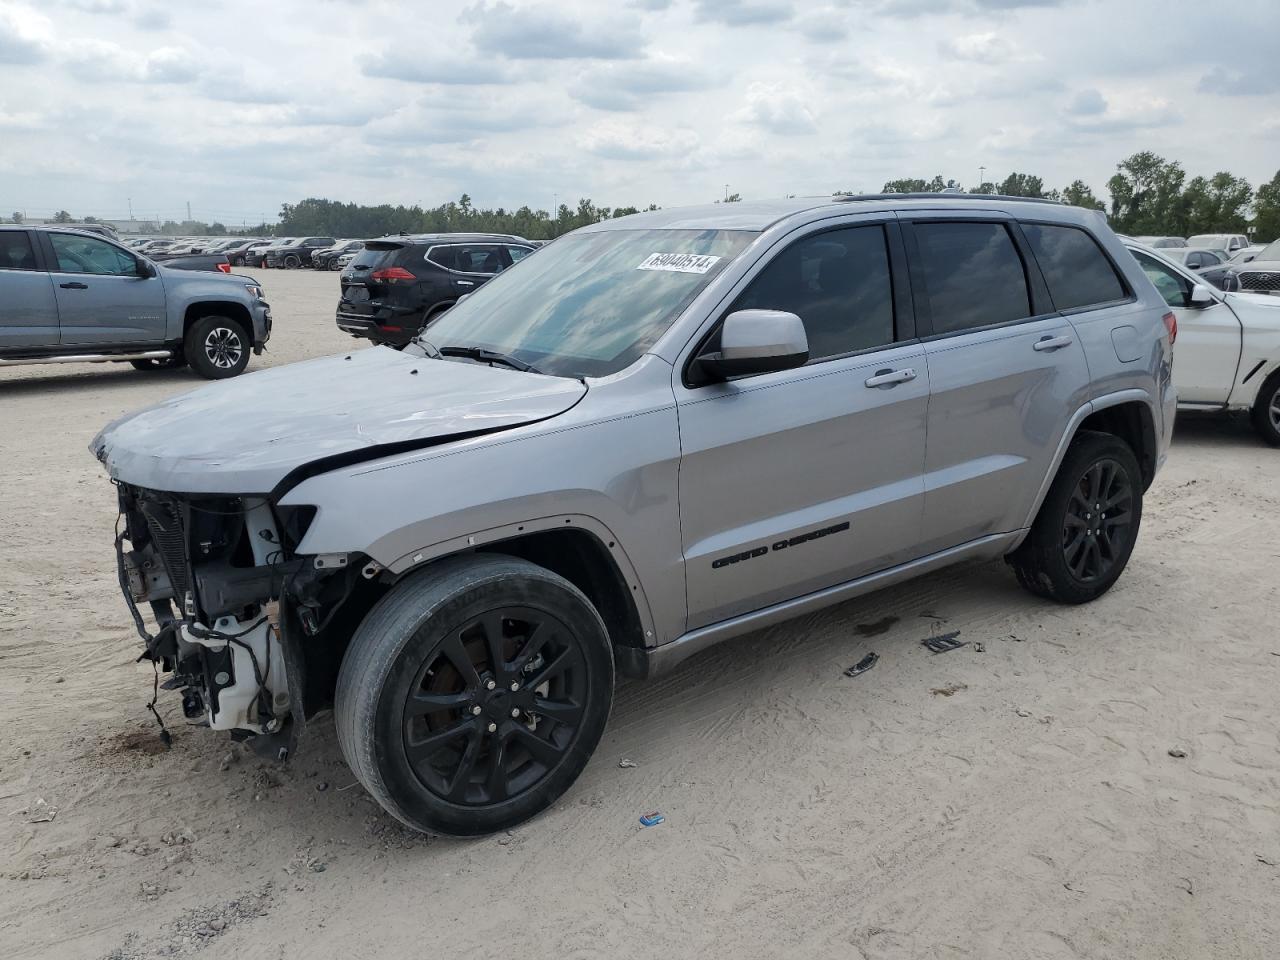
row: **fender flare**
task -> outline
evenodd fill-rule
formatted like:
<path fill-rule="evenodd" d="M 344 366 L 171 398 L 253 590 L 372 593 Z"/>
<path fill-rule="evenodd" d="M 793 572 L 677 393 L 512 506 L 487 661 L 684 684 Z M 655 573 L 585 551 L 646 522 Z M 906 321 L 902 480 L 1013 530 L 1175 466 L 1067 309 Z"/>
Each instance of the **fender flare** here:
<path fill-rule="evenodd" d="M 505 541 L 517 540 L 530 534 L 569 528 L 584 531 L 595 537 L 613 559 L 623 579 L 630 589 L 647 647 L 657 642 L 654 621 L 644 586 L 620 541 L 604 523 L 593 517 L 582 514 L 560 514 L 510 523 L 423 546 L 384 565 L 397 580 L 409 572 L 433 561 L 480 547 L 497 545 Z"/>

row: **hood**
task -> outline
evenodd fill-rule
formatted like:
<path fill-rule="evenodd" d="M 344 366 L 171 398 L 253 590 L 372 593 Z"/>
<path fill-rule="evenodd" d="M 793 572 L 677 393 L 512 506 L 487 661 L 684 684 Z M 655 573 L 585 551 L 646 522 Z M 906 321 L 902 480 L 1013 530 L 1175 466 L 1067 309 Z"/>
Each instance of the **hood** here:
<path fill-rule="evenodd" d="M 456 437 L 511 428 L 552 417 L 572 408 L 588 390 L 581 382 L 461 361 L 435 360 L 378 347 L 248 374 L 233 380 L 214 383 L 114 421 L 96 435 L 89 448 L 115 479 L 149 489 L 186 493 L 267 493 L 298 468 L 333 457 L 342 462 L 370 459 Z"/>

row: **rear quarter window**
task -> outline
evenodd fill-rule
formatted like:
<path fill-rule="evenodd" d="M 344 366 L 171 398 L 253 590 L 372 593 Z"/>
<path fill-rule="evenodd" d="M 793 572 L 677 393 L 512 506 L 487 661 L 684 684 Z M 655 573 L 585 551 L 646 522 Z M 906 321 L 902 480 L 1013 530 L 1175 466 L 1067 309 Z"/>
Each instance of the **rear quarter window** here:
<path fill-rule="evenodd" d="M 1055 306 L 1059 311 L 1083 308 L 1127 299 L 1128 293 L 1116 270 L 1095 239 L 1085 230 L 1071 226 L 1024 223 L 1022 228 L 1043 275 Z"/>

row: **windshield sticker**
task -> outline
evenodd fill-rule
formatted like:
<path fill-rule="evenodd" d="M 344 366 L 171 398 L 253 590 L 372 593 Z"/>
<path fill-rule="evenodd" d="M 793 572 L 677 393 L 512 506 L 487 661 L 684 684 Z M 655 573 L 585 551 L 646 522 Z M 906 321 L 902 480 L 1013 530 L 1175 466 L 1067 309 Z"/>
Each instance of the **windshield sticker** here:
<path fill-rule="evenodd" d="M 722 258 L 718 256 L 655 252 L 649 255 L 636 269 L 645 270 L 705 274 Z"/>

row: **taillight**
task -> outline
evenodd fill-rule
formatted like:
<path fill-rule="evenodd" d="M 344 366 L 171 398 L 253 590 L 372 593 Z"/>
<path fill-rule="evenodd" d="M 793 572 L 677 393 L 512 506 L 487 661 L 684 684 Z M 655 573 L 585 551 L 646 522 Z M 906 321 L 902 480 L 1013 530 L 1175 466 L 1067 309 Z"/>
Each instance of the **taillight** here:
<path fill-rule="evenodd" d="M 1167 312 L 1162 319 L 1169 337 L 1169 341 L 1171 346 L 1176 342 L 1178 330 L 1176 315 L 1172 312 Z"/>
<path fill-rule="evenodd" d="M 222 263 L 218 263 L 216 267 L 218 271 L 228 274 L 231 272 L 231 266 L 229 262 Z"/>
<path fill-rule="evenodd" d="M 375 271 L 371 276 L 371 280 L 380 281 L 392 282 L 403 281 L 415 281 L 416 277 L 411 272 L 404 268 L 400 267 L 392 267 Z"/>

